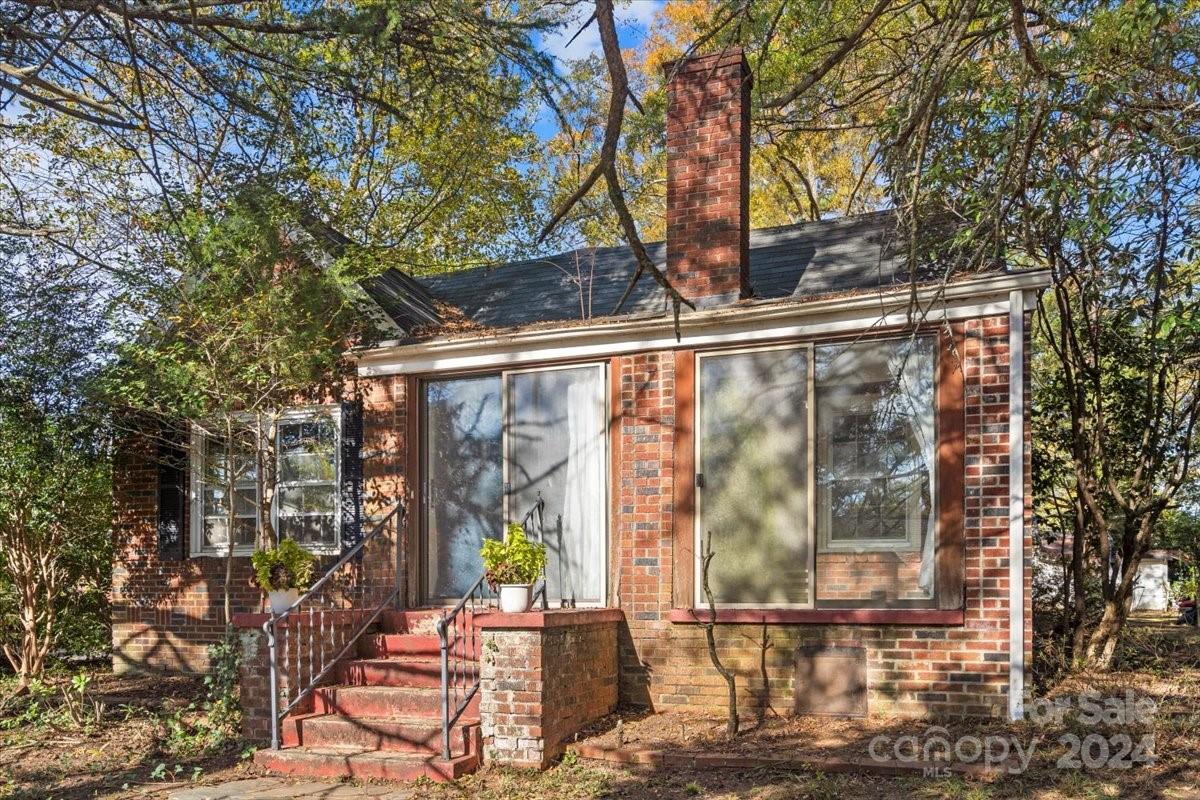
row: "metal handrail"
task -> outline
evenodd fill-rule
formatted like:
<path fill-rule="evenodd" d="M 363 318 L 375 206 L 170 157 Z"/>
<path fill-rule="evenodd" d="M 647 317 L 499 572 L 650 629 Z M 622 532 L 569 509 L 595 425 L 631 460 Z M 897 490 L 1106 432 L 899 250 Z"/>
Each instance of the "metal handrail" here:
<path fill-rule="evenodd" d="M 334 613 L 334 609 L 317 611 L 321 632 L 314 637 L 314 607 L 308 605 L 308 680 L 289 702 L 290 686 L 284 695 L 285 706 L 280 710 L 277 635 L 280 624 L 291 617 L 296 621 L 298 633 L 302 628 L 304 616 L 300 608 L 330 582 L 344 566 L 360 554 L 369 542 L 381 535 L 393 519 L 400 519 L 397 532 L 402 529 L 406 508 L 403 502 L 398 502 L 375 527 L 333 565 L 302 595 L 282 613 L 270 617 L 262 627 L 267 638 L 271 719 L 271 749 L 278 750 L 280 745 L 279 729 L 282 719 L 310 695 L 313 691 L 351 650 L 366 631 L 399 596 L 401 591 L 400 548 L 399 535 L 396 542 L 397 557 L 396 572 L 392 587 L 369 613 L 355 608 L 345 611 L 352 623 L 357 615 L 363 614 L 363 620 L 348 637 L 341 638 L 342 646 L 332 658 L 327 658 L 325 648 L 328 639 L 332 642 L 339 634 L 333 620 L 327 635 L 325 623 L 327 613 Z M 297 646 L 296 676 L 299 682 L 303 682 L 304 666 Z M 287 657 L 290 648 L 284 644 L 284 672 L 288 671 Z M 314 645 L 320 645 L 319 658 L 314 651 Z"/>
<path fill-rule="evenodd" d="M 436 628 L 439 638 L 441 682 L 442 748 L 443 759 L 451 760 L 451 731 L 479 689 L 480 675 L 476 658 L 476 633 L 473 619 L 477 602 L 482 603 L 486 574 L 481 574 L 458 602 L 437 621 Z M 469 680 L 467 663 L 474 660 L 476 665 Z M 466 618 L 469 605 L 471 618 Z M 454 707 L 451 712 L 452 694 Z"/>
<path fill-rule="evenodd" d="M 445 612 L 435 625 L 439 638 L 441 682 L 442 754 L 447 761 L 452 757 L 451 732 L 479 689 L 481 679 L 477 658 L 477 636 L 473 618 L 477 607 L 484 602 L 483 587 L 486 582 L 486 573 L 482 573 L 455 605 Z M 541 541 L 545 501 L 539 494 L 537 501 L 524 517 L 521 524 L 528 531 L 536 516 Z M 543 567 L 540 585 L 533 594 L 533 599 L 540 597 L 542 610 L 548 609 L 546 575 Z M 471 660 L 475 662 L 473 673 L 468 679 L 468 664 Z"/>

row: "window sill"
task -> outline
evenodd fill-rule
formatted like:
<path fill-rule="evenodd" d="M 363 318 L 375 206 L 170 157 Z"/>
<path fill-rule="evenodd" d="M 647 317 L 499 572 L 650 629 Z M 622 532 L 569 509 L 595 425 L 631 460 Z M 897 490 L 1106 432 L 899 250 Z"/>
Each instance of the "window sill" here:
<path fill-rule="evenodd" d="M 228 551 L 208 550 L 202 551 L 194 551 L 190 553 L 189 558 L 215 558 L 224 559 L 230 556 Z M 254 552 L 254 548 L 236 548 L 231 555 L 235 558 L 249 558 Z"/>
<path fill-rule="evenodd" d="M 835 609 L 737 608 L 717 609 L 717 624 L 848 624 L 956 626 L 965 624 L 965 612 L 961 609 Z M 676 609 L 670 610 L 668 618 L 670 622 L 680 624 L 698 624 L 710 621 L 709 609 Z"/>

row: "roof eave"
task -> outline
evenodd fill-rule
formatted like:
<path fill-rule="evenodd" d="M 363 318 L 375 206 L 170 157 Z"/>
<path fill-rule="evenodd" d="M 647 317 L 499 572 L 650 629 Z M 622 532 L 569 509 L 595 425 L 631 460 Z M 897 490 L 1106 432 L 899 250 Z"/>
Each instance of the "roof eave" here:
<path fill-rule="evenodd" d="M 877 314 L 881 319 L 904 309 L 915 299 L 920 307 L 930 309 L 989 298 L 1006 302 L 1011 291 L 1024 292 L 1027 311 L 1031 306 L 1034 293 L 1049 286 L 1052 278 L 1047 270 L 994 274 L 947 283 L 913 287 L 907 284 L 848 297 L 843 295 L 787 301 L 754 301 L 682 314 L 677 331 L 673 315 L 660 313 L 593 319 L 572 324 L 484 331 L 477 334 L 439 337 L 419 341 L 401 340 L 382 342 L 358 354 L 359 373 L 364 375 L 402 372 L 407 360 L 426 362 L 431 356 L 444 357 L 529 346 L 576 345 L 595 339 L 616 342 L 678 336 L 679 340 L 718 328 L 752 324 L 759 326 L 782 325 L 798 320 L 815 319 L 834 313 L 844 316 Z M 629 348 L 615 346 L 614 353 Z M 939 319 L 931 313 L 929 319 Z"/>

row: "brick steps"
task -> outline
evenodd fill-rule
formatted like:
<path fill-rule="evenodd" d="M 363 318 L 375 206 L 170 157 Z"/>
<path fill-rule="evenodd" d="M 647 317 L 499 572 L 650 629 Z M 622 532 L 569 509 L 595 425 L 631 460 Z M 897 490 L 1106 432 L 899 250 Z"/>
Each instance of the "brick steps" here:
<path fill-rule="evenodd" d="M 423 656 L 432 658 L 440 656 L 439 638 L 435 635 L 382 633 L 364 635 L 360 640 L 357 648 L 359 657 L 371 659 L 393 656 Z"/>
<path fill-rule="evenodd" d="M 281 723 L 281 750 L 260 750 L 255 757 L 256 764 L 272 771 L 298 776 L 406 780 L 424 777 L 436 780 L 453 780 L 478 768 L 482 746 L 476 697 L 452 733 L 450 760 L 441 759 L 440 649 L 435 625 L 443 612 L 434 610 L 384 612 L 373 632 L 364 635 L 357 644 L 358 657 L 343 661 L 334 673 L 335 684 L 316 688 L 306 713 L 294 714 Z"/>
<path fill-rule="evenodd" d="M 411 657 L 406 656 L 374 659 L 354 659 L 339 665 L 337 672 L 339 682 L 345 685 L 356 686 L 385 686 L 392 687 L 427 688 L 434 687 L 440 689 L 441 673 L 440 661 L 434 658 L 421 656 Z"/>
<path fill-rule="evenodd" d="M 367 750 L 413 752 L 437 755 L 441 749 L 441 723 L 437 717 L 384 718 L 354 717 L 325 714 L 311 714 L 286 720 L 282 732 L 282 743 L 285 748 L 303 745 L 321 747 L 350 746 Z M 477 720 L 464 720 L 452 731 L 451 752 L 455 755 L 466 754 L 471 727 Z"/>
<path fill-rule="evenodd" d="M 422 687 L 364 686 L 343 686 L 319 687 L 314 693 L 313 712 L 323 714 L 336 714 L 344 716 L 374 718 L 422 716 L 440 717 L 440 693 Z M 478 716 L 478 696 L 464 712 L 466 716 L 473 718 Z"/>
<path fill-rule="evenodd" d="M 317 778 L 347 778 L 398 781 L 409 781 L 424 777 L 439 782 L 454 780 L 475 771 L 479 765 L 479 746 L 473 744 L 471 752 L 448 761 L 422 754 L 372 750 L 350 747 L 303 747 L 275 750 L 260 750 L 255 753 L 254 762 L 262 768 L 283 774 Z"/>
<path fill-rule="evenodd" d="M 423 656 L 434 658 L 440 657 L 440 646 L 438 637 L 434 635 L 383 633 L 376 633 L 363 636 L 358 645 L 358 655 L 363 658 L 386 658 L 392 656 Z M 474 651 L 473 657 L 477 660 L 480 652 L 481 637 L 476 636 L 473 643 Z M 460 640 L 456 653 L 465 654 L 472 643 Z"/>

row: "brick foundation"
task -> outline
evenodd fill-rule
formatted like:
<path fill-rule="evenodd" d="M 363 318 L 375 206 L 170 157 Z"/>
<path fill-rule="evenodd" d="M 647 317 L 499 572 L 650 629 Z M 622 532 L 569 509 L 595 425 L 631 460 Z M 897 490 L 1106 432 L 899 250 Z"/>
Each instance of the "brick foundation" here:
<path fill-rule="evenodd" d="M 509 766 L 544 768 L 561 756 L 571 737 L 589 723 L 611 712 L 617 703 L 617 627 L 622 615 L 616 610 L 556 610 L 543 613 L 486 615 L 478 624 L 482 631 L 480 709 L 486 761 Z"/>

